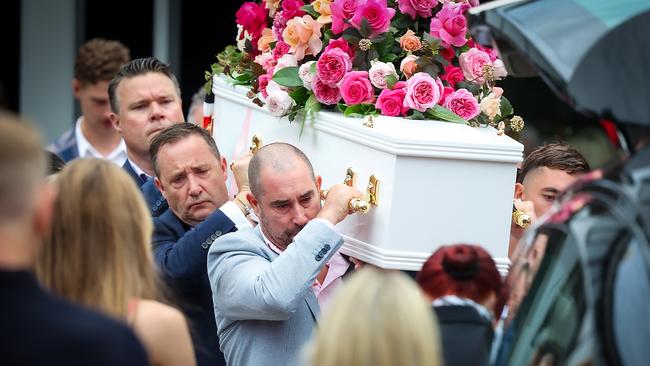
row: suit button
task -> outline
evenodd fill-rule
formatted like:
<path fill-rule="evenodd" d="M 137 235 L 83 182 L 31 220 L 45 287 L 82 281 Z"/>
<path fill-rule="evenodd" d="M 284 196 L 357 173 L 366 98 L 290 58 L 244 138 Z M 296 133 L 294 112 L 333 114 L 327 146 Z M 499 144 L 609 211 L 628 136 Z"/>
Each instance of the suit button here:
<path fill-rule="evenodd" d="M 323 255 L 327 253 L 327 250 L 324 248 L 322 248 L 319 253 L 319 255 L 323 256 Z"/>
<path fill-rule="evenodd" d="M 325 244 L 323 248 L 325 251 L 326 252 L 330 250 L 331 248 L 329 244 Z"/>
<path fill-rule="evenodd" d="M 205 242 L 201 245 L 203 249 L 208 249 L 210 245 L 206 242 Z"/>
<path fill-rule="evenodd" d="M 218 237 L 222 235 L 222 231 L 218 230 L 215 232 L 216 237 Z"/>
<path fill-rule="evenodd" d="M 319 254 L 315 256 L 315 260 L 317 261 L 321 261 L 323 258 L 324 257 L 320 254 Z"/>

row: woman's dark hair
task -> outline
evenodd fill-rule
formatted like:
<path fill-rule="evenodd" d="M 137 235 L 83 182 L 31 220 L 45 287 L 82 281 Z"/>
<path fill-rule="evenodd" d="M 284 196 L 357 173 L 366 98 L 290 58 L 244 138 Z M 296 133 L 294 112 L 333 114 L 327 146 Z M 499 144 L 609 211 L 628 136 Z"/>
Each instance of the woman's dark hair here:
<path fill-rule="evenodd" d="M 416 280 L 425 293 L 434 299 L 447 295 L 454 295 L 472 300 L 478 303 L 482 303 L 493 293 L 498 299 L 501 295 L 502 280 L 495 263 L 487 251 L 480 246 L 464 244 L 458 244 L 449 246 L 443 246 L 434 252 L 424 264 L 421 270 L 416 276 Z M 495 305 L 494 314 L 499 314 L 501 309 Z"/>

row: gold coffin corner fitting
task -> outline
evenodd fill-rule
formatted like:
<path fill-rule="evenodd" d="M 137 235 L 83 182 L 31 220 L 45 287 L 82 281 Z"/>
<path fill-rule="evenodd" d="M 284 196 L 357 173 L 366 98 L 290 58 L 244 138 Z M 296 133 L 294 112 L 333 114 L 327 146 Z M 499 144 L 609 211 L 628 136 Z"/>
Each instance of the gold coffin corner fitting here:
<path fill-rule="evenodd" d="M 260 135 L 256 134 L 254 134 L 252 138 L 252 141 L 249 149 L 252 154 L 255 154 L 262 146 L 262 138 Z"/>
<path fill-rule="evenodd" d="M 351 212 L 359 212 L 364 214 L 369 212 L 371 205 L 378 206 L 378 200 L 379 178 L 378 180 L 374 174 L 370 177 L 368 186 L 364 195 L 358 198 L 354 198 L 348 203 L 348 207 Z M 351 187 L 355 187 L 357 172 L 351 167 L 347 169 L 345 178 L 343 183 Z M 321 190 L 321 199 L 325 199 L 327 196 L 328 190 Z"/>
<path fill-rule="evenodd" d="M 523 211 L 516 209 L 512 214 L 513 220 L 516 225 L 525 229 L 529 227 L 531 223 L 531 221 L 530 216 Z"/>

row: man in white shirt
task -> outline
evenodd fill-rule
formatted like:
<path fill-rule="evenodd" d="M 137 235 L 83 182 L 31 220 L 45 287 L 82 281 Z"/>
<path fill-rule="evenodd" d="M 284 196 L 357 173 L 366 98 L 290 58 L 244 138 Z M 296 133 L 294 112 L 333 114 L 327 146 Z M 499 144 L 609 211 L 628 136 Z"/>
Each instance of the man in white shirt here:
<path fill-rule="evenodd" d="M 129 61 L 129 50 L 120 42 L 96 38 L 85 43 L 79 50 L 75 59 L 74 74 L 72 85 L 74 96 L 79 101 L 82 114 L 77 120 L 74 126 L 50 145 L 48 149 L 62 158 L 66 162 L 79 158 L 92 157 L 105 159 L 122 166 L 127 158 L 126 147 L 119 133 L 111 124 L 108 91 L 109 82 L 122 66 Z"/>

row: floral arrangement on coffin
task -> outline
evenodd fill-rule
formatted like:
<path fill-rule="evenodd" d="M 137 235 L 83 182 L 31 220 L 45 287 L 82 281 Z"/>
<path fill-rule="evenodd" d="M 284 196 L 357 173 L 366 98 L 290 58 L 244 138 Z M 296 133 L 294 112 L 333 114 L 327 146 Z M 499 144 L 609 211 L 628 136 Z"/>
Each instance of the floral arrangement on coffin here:
<path fill-rule="evenodd" d="M 500 135 L 507 129 L 517 132 L 524 128 L 523 118 L 513 115 L 513 108 L 495 82 L 507 74 L 503 63 L 492 49 L 482 47 L 470 37 L 465 13 L 469 8 L 478 4 L 478 0 L 332 0 L 263 0 L 259 3 L 246 1 L 236 13 L 238 31 L 237 46 L 229 46 L 217 56 L 217 61 L 206 74 L 206 88 L 210 93 L 213 75 L 226 73 L 235 85 L 250 85 L 249 97 L 258 105 L 265 106 L 272 115 L 287 116 L 292 122 L 299 112 L 316 112 L 323 108 L 338 109 L 347 116 L 383 115 L 413 119 L 435 119 L 478 126 L 487 124 L 498 127 Z"/>

